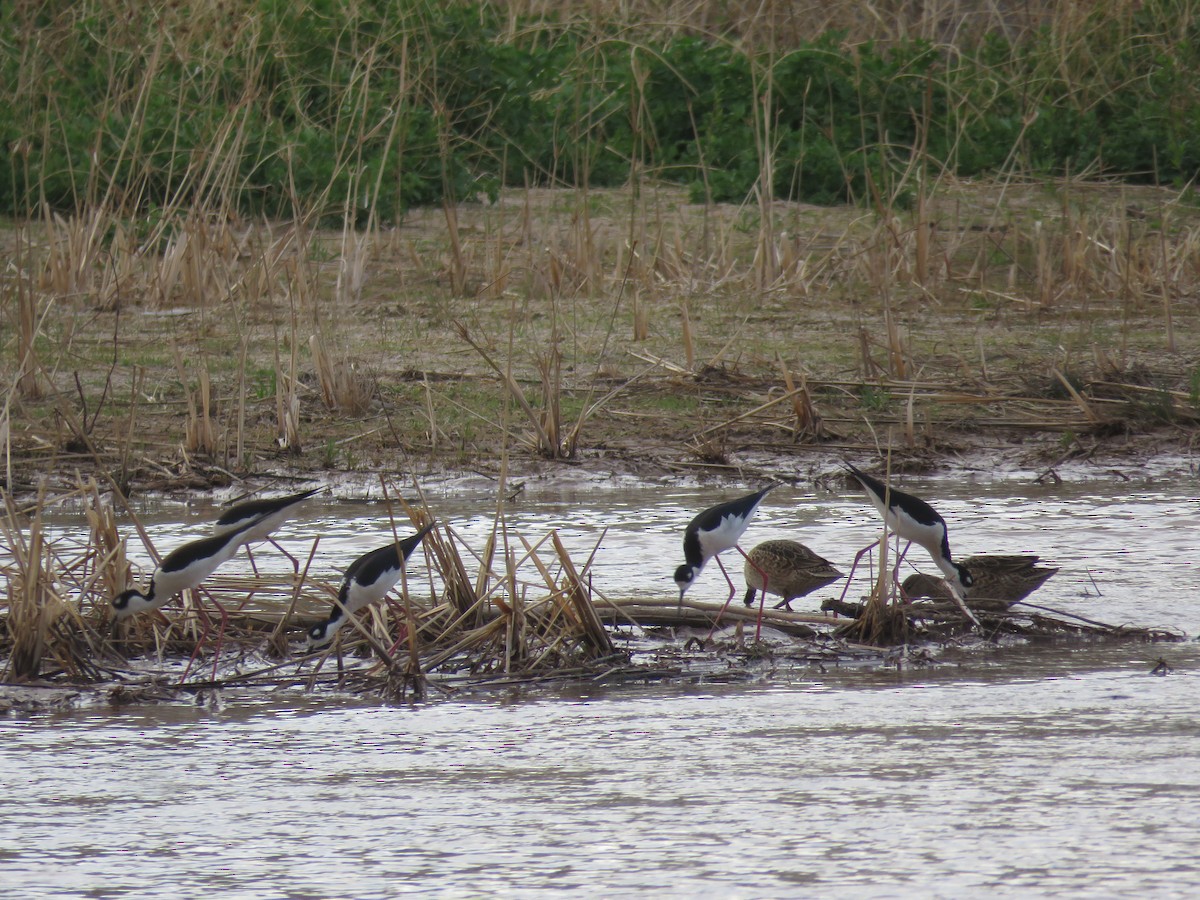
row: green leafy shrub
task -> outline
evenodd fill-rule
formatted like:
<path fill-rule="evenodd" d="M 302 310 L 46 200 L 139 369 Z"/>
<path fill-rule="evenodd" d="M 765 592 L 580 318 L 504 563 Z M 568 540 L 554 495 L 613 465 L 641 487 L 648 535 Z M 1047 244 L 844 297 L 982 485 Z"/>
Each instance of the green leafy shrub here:
<path fill-rule="evenodd" d="M 1200 168 L 1200 28 L 1187 0 L 1148 0 L 1136 7 L 1099 5 L 1072 19 L 1072 33 L 1047 28 L 1012 43 L 993 35 L 969 46 L 936 46 L 917 41 L 850 45 L 842 33 L 774 53 L 726 40 L 577 21 L 521 20 L 499 5 L 425 0 L 228 0 L 224 5 L 126 6 L 87 0 L 73 4 L 11 3 L 0 7 L 0 69 L 9 97 L 0 110 L 0 209 L 21 216 L 42 206 L 68 210 L 105 199 L 130 212 L 192 204 L 266 216 L 316 215 L 393 221 L 412 205 L 495 195 L 503 183 L 622 185 L 636 161 L 659 177 L 690 184 L 695 200 L 741 201 L 762 177 L 761 155 L 770 143 L 776 196 L 821 203 L 875 200 L 904 203 L 913 165 L 970 176 L 1017 166 L 1033 175 L 1093 170 L 1143 181 L 1189 183 Z"/>

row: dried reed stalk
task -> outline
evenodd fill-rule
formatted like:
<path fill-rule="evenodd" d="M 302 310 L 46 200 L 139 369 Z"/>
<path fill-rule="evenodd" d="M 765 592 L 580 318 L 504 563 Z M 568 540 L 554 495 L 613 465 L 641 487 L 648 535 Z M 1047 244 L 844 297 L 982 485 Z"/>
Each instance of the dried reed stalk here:
<path fill-rule="evenodd" d="M 680 302 L 681 326 L 681 333 L 687 369 L 692 372 L 695 367 L 695 351 L 688 304 L 686 298 Z"/>
<path fill-rule="evenodd" d="M 585 640 L 598 655 L 610 655 L 614 650 L 612 642 L 591 601 L 581 579 L 569 554 L 559 538 L 557 531 L 551 531 L 551 539 L 565 578 L 564 590 L 583 629 Z"/>
<path fill-rule="evenodd" d="M 309 340 L 314 367 L 324 403 L 328 409 L 356 416 L 364 414 L 369 408 L 372 390 L 370 381 L 357 371 L 353 363 L 340 360 L 333 363 L 321 337 L 314 333 Z"/>
<path fill-rule="evenodd" d="M 1057 368 L 1053 368 L 1052 373 L 1068 393 L 1087 418 L 1090 423 L 1094 424 L 1100 421 L 1100 417 L 1096 413 L 1092 407 L 1064 375 Z"/>
<path fill-rule="evenodd" d="M 467 295 L 466 289 L 468 266 L 462 246 L 456 204 L 449 198 L 453 195 L 448 191 L 442 205 L 447 227 L 447 238 L 449 242 L 449 258 L 447 262 L 447 273 L 449 277 L 451 290 L 454 296 L 462 297 Z"/>
<path fill-rule="evenodd" d="M 890 646 L 907 640 L 909 622 L 900 607 L 900 600 L 888 562 L 888 555 L 890 535 L 885 528 L 879 539 L 879 564 L 877 576 L 860 615 L 852 622 L 842 628 L 842 633 L 866 644 L 877 646 Z"/>
<path fill-rule="evenodd" d="M 12 290 L 15 294 L 18 313 L 18 364 L 17 389 L 20 396 L 27 400 L 41 399 L 42 393 L 38 372 L 40 367 L 37 360 L 35 345 L 38 324 L 34 291 L 28 279 L 20 274 L 23 270 L 24 240 L 18 235 L 16 250 L 17 277 L 12 280 Z"/>
<path fill-rule="evenodd" d="M 632 337 L 633 342 L 641 342 L 649 339 L 649 309 L 642 299 L 642 292 L 638 286 L 634 286 L 632 293 L 632 316 L 633 320 Z"/>
<path fill-rule="evenodd" d="M 560 399 L 562 391 L 562 354 L 555 343 L 537 357 L 537 366 L 541 380 L 542 398 L 542 406 L 540 414 L 541 426 L 538 433 L 546 436 L 546 443 L 538 448 L 543 454 L 555 458 L 566 455 L 561 439 L 562 423 Z"/>
<path fill-rule="evenodd" d="M 550 458 L 557 458 L 562 449 L 556 438 L 551 436 L 546 429 L 547 424 L 555 425 L 556 433 L 558 423 L 535 411 L 524 395 L 522 390 L 510 373 L 498 365 L 486 349 L 473 338 L 464 323 L 456 322 L 452 325 L 460 338 L 472 347 L 487 364 L 499 377 L 510 397 L 518 404 L 534 432 L 535 438 L 534 444 L 538 452 Z"/>
<path fill-rule="evenodd" d="M 796 386 L 790 369 L 781 357 L 777 355 L 777 360 L 782 373 L 787 395 L 791 397 L 791 403 L 795 421 L 793 428 L 793 439 L 806 438 L 821 440 L 824 436 L 824 428 L 822 420 L 813 403 L 805 375 L 801 374 L 800 388 Z"/>
<path fill-rule="evenodd" d="M 927 215 L 927 201 L 926 191 L 923 185 L 918 188 L 917 193 L 915 216 L 915 245 L 914 276 L 917 284 L 923 286 L 929 282 L 929 264 L 931 231 L 933 226 Z M 922 146 L 928 131 L 922 127 Z"/>
<path fill-rule="evenodd" d="M 11 648 L 3 678 L 20 681 L 38 677 L 46 649 L 48 632 L 55 619 L 64 611 L 64 605 L 53 590 L 54 577 L 47 565 L 52 559 L 45 544 L 41 520 L 42 496 L 39 496 L 33 519 L 29 522 L 27 531 L 18 520 L 18 514 L 10 496 L 5 492 L 6 515 L 3 525 L 4 536 L 13 558 L 13 568 L 7 579 L 7 630 L 11 638 Z"/>
<path fill-rule="evenodd" d="M 114 598 L 132 582 L 132 568 L 126 556 L 126 543 L 117 530 L 114 507 L 101 499 L 98 486 L 93 478 L 85 483 L 80 483 L 80 489 L 88 504 L 85 510 L 89 528 L 89 550 L 93 557 L 94 574 L 99 583 L 101 597 Z"/>
<path fill-rule="evenodd" d="M 38 283 L 39 287 L 61 298 L 74 298 L 90 293 L 92 286 L 93 272 L 99 260 L 105 255 L 104 238 L 106 230 L 116 219 L 105 205 L 91 207 L 82 213 L 65 218 L 46 207 L 43 217 L 47 253 Z"/>
<path fill-rule="evenodd" d="M 177 370 L 187 398 L 188 418 L 185 427 L 184 448 L 190 452 L 197 452 L 212 456 L 216 454 L 218 441 L 215 425 L 211 416 L 212 406 L 211 386 L 207 362 L 202 362 L 198 377 L 198 385 L 196 394 L 189 388 L 182 362 L 182 354 L 177 352 L 174 356 Z"/>
<path fill-rule="evenodd" d="M 282 449 L 298 453 L 301 449 L 299 430 L 300 404 L 298 389 L 298 333 L 297 312 L 295 298 L 296 290 L 304 281 L 296 276 L 294 268 L 290 280 L 293 290 L 288 291 L 290 311 L 289 354 L 289 365 L 286 372 L 280 358 L 281 339 L 277 327 L 273 346 L 275 377 L 276 425 L 276 441 Z"/>

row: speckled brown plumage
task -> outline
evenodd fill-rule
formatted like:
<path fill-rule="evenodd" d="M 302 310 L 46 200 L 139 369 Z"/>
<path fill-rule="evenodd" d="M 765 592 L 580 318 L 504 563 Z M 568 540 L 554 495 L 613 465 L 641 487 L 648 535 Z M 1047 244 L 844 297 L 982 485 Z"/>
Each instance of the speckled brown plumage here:
<path fill-rule="evenodd" d="M 748 554 L 749 559 L 744 566 L 744 575 L 748 589 L 745 600 L 747 607 L 753 604 L 756 591 L 762 590 L 762 578 L 755 566 L 767 576 L 767 592 L 784 598 L 776 607 L 791 610 L 790 601 L 808 594 L 841 578 L 843 574 L 829 562 L 802 544 L 791 540 L 771 540 L 756 545 Z"/>
<path fill-rule="evenodd" d="M 969 599 L 986 599 L 999 600 L 1012 605 L 1028 596 L 1059 570 L 1055 567 L 1049 568 L 1036 566 L 1040 558 L 1035 555 L 975 555 L 960 561 L 971 573 L 975 582 L 968 592 Z M 948 584 L 943 578 L 925 574 L 914 574 L 906 578 L 902 586 L 904 592 L 910 599 L 925 598 L 944 600 L 953 600 Z"/>

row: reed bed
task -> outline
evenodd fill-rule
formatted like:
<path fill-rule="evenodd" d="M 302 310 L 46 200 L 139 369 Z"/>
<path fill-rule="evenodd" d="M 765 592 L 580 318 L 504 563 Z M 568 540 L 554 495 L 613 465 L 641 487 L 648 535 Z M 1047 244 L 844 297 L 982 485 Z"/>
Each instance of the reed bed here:
<path fill-rule="evenodd" d="M 331 651 L 343 670 L 343 655 L 366 645 L 376 658 L 356 676 L 382 689 L 396 683 L 419 691 L 430 674 L 468 672 L 475 676 L 527 677 L 587 665 L 614 655 L 613 643 L 590 601 L 590 560 L 575 562 L 552 530 L 535 542 L 508 533 L 499 518 L 495 539 L 481 554 L 470 548 L 450 525 L 441 525 L 425 539 L 429 550 L 422 574 L 429 591 L 404 590 L 396 604 L 370 608 L 327 652 L 306 656 L 293 640 L 329 612 L 337 588 L 308 576 L 320 542 L 315 540 L 298 571 L 290 575 L 215 575 L 198 592 L 185 592 L 180 604 L 131 618 L 118 633 L 112 626 L 111 598 L 135 580 L 125 555 L 126 541 L 116 531 L 118 509 L 130 519 L 154 558 L 159 557 L 122 497 L 105 495 L 91 479 L 65 495 L 39 495 L 22 507 L 7 492 L 0 553 L 7 590 L 0 652 L 2 680 L 20 682 L 45 680 L 84 684 L 132 678 L 157 682 L 179 677 L 181 661 L 212 649 L 216 602 L 231 613 L 216 679 L 225 687 L 243 684 L 249 667 L 259 673 L 291 665 L 295 684 L 315 683 Z M 80 509 L 89 526 L 74 532 L 49 532 L 41 521 L 46 508 Z M 415 522 L 428 519 L 429 510 L 402 505 Z M 199 670 L 187 683 L 193 687 L 213 680 Z M 297 660 L 286 664 L 268 662 L 272 656 Z M 414 576 L 421 563 L 409 560 Z"/>
<path fill-rule="evenodd" d="M 910 643 L 949 643 L 966 638 L 970 629 L 958 608 L 946 603 L 901 604 L 885 593 L 873 593 L 864 604 L 826 604 L 829 615 L 766 609 L 763 624 L 790 641 L 756 645 L 749 638 L 759 611 L 734 604 L 724 611 L 715 645 L 703 642 L 721 607 L 692 601 L 612 598 L 591 583 L 592 558 L 573 559 L 553 529 L 536 540 L 509 532 L 500 514 L 486 546 L 472 549 L 450 523 L 439 523 L 425 540 L 426 554 L 413 554 L 396 600 L 364 610 L 324 652 L 304 651 L 303 633 L 328 613 L 337 587 L 312 575 L 320 541 L 316 538 L 291 574 L 215 574 L 196 595 L 113 627 L 110 598 L 135 580 L 117 520 L 125 517 L 154 557 L 158 555 L 123 498 L 83 479 L 71 493 L 39 495 L 21 504 L 6 492 L 0 532 L 0 571 L 7 589 L 0 610 L 0 684 L 102 692 L 112 704 L 151 701 L 214 688 L 328 690 L 373 694 L 390 700 L 568 679 L 623 681 L 749 672 L 760 660 L 881 663 L 890 649 Z M 1178 640 L 1181 636 L 1153 629 L 1116 627 L 1024 603 L 1012 608 L 980 600 L 971 604 L 990 640 L 1004 634 L 1036 639 Z M 213 657 L 214 601 L 230 612 L 219 659 Z M 67 509 L 87 528 L 46 527 L 46 514 Z M 428 520 L 430 509 L 397 499 L 396 506 L 414 523 Z"/>

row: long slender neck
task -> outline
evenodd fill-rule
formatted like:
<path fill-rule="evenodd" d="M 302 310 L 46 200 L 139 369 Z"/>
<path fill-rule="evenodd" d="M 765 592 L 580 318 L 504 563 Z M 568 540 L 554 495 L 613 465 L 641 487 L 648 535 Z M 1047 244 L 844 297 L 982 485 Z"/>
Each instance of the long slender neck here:
<path fill-rule="evenodd" d="M 943 524 L 942 531 L 942 537 L 940 549 L 941 553 L 945 560 L 950 561 L 952 558 L 948 538 L 948 531 Z"/>
<path fill-rule="evenodd" d="M 966 596 L 967 588 L 963 583 L 961 574 L 957 566 L 949 559 L 947 554 L 946 558 L 939 557 L 935 557 L 935 563 L 945 576 L 947 584 L 956 597 L 962 598 Z"/>

